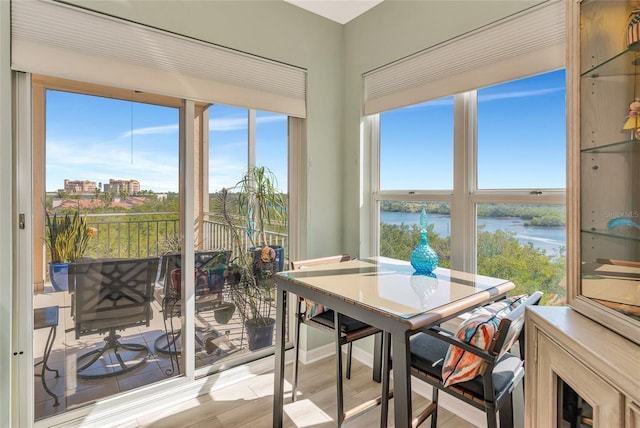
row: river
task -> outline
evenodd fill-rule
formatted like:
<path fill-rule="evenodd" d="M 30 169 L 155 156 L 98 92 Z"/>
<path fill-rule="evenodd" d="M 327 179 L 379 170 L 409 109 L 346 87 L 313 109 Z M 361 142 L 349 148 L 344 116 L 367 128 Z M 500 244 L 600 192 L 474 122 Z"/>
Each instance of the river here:
<path fill-rule="evenodd" d="M 487 217 L 489 218 L 478 218 L 478 227 L 482 230 L 492 232 L 502 230 L 514 232 L 516 237 L 521 244 L 525 244 L 531 242 L 535 248 L 546 250 L 549 255 L 559 252 L 561 247 L 566 247 L 566 227 L 559 228 L 524 226 L 524 220 L 517 218 L 499 218 Z M 419 224 L 420 213 L 381 211 L 381 223 L 398 225 L 403 223 L 407 225 Z M 434 225 L 434 232 L 443 237 L 449 236 L 450 232 L 450 218 L 448 215 L 434 214 L 428 214 L 428 223 Z"/>

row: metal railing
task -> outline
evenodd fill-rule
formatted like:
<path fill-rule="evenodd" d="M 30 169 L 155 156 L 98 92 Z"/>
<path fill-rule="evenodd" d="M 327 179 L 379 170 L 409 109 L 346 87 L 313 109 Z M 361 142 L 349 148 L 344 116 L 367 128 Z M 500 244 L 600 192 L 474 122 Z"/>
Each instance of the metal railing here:
<path fill-rule="evenodd" d="M 108 257 L 127 258 L 137 258 L 161 255 L 166 252 L 179 249 L 175 246 L 178 242 L 179 230 L 178 212 L 154 212 L 147 213 L 91 214 L 87 214 L 88 225 L 97 229 L 97 233 L 90 241 L 86 256 L 96 258 Z M 202 232 L 201 249 L 230 249 L 236 254 L 242 249 L 236 247 L 233 230 L 227 224 L 212 220 L 205 220 Z M 285 261 L 287 257 L 287 235 L 283 233 L 267 231 L 265 237 L 268 244 L 274 246 L 278 245 L 285 247 Z M 245 229 L 239 226 L 234 229 L 239 235 L 245 250 L 251 246 L 252 242 Z M 122 217 L 134 217 L 131 219 L 122 219 Z M 116 216 L 118 220 L 109 220 Z"/>
<path fill-rule="evenodd" d="M 203 230 L 203 249 L 228 249 L 232 250 L 233 254 L 237 254 L 242 249 L 237 247 L 234 237 L 234 233 L 239 234 L 242 245 L 244 251 L 249 248 L 254 244 L 244 228 L 240 227 L 236 227 L 234 232 L 226 223 L 210 220 L 205 220 Z M 269 231 L 266 231 L 265 234 L 266 243 L 271 246 L 282 246 L 285 250 L 285 261 L 288 257 L 287 234 Z"/>

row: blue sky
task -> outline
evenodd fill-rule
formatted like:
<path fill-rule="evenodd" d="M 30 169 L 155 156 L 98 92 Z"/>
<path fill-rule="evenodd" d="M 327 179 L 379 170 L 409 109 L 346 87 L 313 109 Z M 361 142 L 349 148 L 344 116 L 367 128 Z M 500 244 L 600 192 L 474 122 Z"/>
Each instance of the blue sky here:
<path fill-rule="evenodd" d="M 178 191 L 178 109 L 55 91 L 47 91 L 46 153 L 46 190 L 53 191 L 62 188 L 64 179 L 93 181 L 106 184 L 110 178 L 139 180 L 142 188 L 157 192 Z M 565 187 L 565 71 L 561 70 L 483 89 L 478 92 L 478 136 L 479 188 L 552 188 Z M 453 96 L 384 113 L 381 117 L 381 188 L 386 189 L 452 189 L 453 178 Z M 214 104 L 210 109 L 210 192 L 233 186 L 247 168 L 247 109 Z M 287 191 L 287 119 L 285 115 L 258 111 L 257 115 L 256 148 L 257 165 L 267 165 L 276 173 L 280 190 Z"/>
<path fill-rule="evenodd" d="M 161 192 L 178 190 L 178 109 L 55 91 L 47 91 L 46 163 L 46 191 L 54 191 L 63 187 L 64 179 L 94 181 L 98 183 L 108 183 L 109 179 L 135 179 L 140 181 L 142 189 Z M 239 180 L 247 165 L 247 109 L 215 105 L 210 108 L 210 192 L 233 186 Z M 285 115 L 266 112 L 256 112 L 256 156 L 258 165 L 268 165 L 277 175 L 279 188 L 286 192 L 287 148 L 287 119 Z"/>
<path fill-rule="evenodd" d="M 478 186 L 485 189 L 506 188 L 565 188 L 566 117 L 565 110 L 565 70 L 548 73 L 478 90 Z M 385 190 L 397 189 L 410 190 L 424 189 L 433 190 L 453 189 L 453 96 L 387 112 L 381 114 L 381 188 Z"/>

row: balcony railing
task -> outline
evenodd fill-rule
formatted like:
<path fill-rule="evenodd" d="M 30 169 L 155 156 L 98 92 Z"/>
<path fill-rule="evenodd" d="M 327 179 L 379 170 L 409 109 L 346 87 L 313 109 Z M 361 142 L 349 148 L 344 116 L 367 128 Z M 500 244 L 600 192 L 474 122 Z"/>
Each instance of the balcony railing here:
<path fill-rule="evenodd" d="M 88 226 L 97 228 L 97 234 L 90 242 L 89 247 L 85 255 L 89 257 L 100 258 L 136 258 L 154 256 L 158 256 L 168 251 L 177 249 L 170 246 L 171 242 L 176 242 L 179 235 L 179 224 L 178 213 L 172 212 L 155 212 L 151 213 L 87 214 Z M 227 224 L 212 220 L 204 220 L 201 249 L 230 249 L 236 254 L 241 250 L 235 246 L 234 233 Z M 265 235 L 268 245 L 282 245 L 285 249 L 285 259 L 287 259 L 287 235 L 283 233 L 267 231 Z M 236 231 L 242 239 L 244 249 L 250 248 L 252 243 L 244 228 L 237 226 Z"/>

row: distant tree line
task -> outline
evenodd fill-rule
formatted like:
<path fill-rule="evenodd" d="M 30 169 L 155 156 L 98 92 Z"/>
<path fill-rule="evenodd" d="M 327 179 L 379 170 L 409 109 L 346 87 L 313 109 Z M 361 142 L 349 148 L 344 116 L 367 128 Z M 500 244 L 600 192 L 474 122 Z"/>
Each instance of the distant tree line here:
<path fill-rule="evenodd" d="M 564 205 L 518 204 L 490 203 L 492 204 L 478 204 L 477 217 L 508 218 L 520 218 L 524 220 L 525 226 L 554 227 L 562 227 L 566 226 L 566 210 Z M 396 212 L 420 212 L 423 202 L 390 201 L 383 201 L 381 204 L 381 211 Z M 439 202 L 424 202 L 425 209 L 428 213 L 437 214 L 450 215 L 450 204 Z"/>

